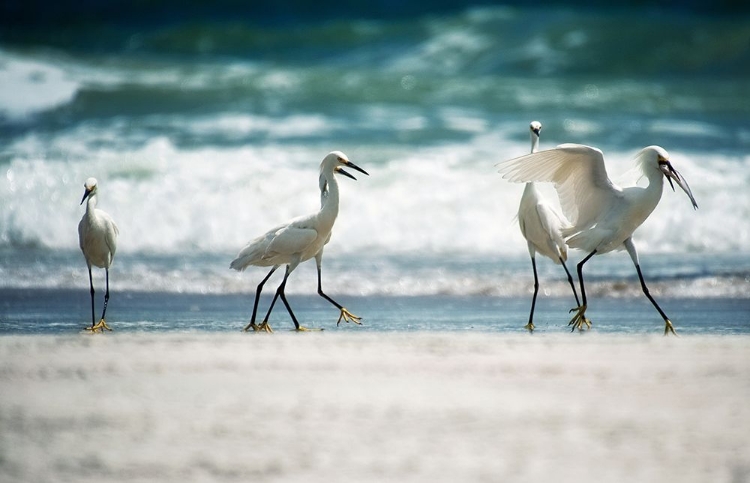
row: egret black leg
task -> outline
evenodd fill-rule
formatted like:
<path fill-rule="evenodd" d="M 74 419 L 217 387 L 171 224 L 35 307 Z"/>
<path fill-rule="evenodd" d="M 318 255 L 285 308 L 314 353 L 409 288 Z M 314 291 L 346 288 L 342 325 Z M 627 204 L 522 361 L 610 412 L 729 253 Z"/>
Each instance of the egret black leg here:
<path fill-rule="evenodd" d="M 342 309 L 343 307 L 323 292 L 322 287 L 322 280 L 321 269 L 322 268 L 318 267 L 317 272 L 317 283 L 318 281 L 317 293 L 322 297 L 338 308 L 338 309 Z"/>
<path fill-rule="evenodd" d="M 642 289 L 643 292 L 647 297 L 663 318 L 663 319 L 668 320 L 667 316 L 660 307 L 655 300 L 650 294 L 649 290 L 646 284 L 641 270 L 640 265 L 636 265 L 637 274 L 638 274 Z"/>
<path fill-rule="evenodd" d="M 580 306 L 580 302 L 575 288 L 574 281 L 569 271 L 566 266 L 564 261 L 560 257 L 560 261 L 566 273 L 567 277 L 567 279 L 573 291 L 576 302 L 577 305 Z"/>
<path fill-rule="evenodd" d="M 283 280 L 277 289 L 264 319 L 260 326 L 264 331 L 268 324 L 268 320 L 278 298 L 281 298 L 288 311 L 297 330 L 299 330 L 300 326 L 285 296 L 284 292 L 287 280 L 290 273 L 289 266 L 287 266 Z"/>
<path fill-rule="evenodd" d="M 653 297 L 651 296 L 642 274 L 636 249 L 631 237 L 625 240 L 624 245 L 630 256 L 634 264 L 640 281 L 642 290 L 652 304 L 663 318 L 665 322 L 665 327 L 664 336 L 671 332 L 672 334 L 677 335 L 671 322 L 667 316 L 659 306 Z"/>
<path fill-rule="evenodd" d="M 101 328 L 102 332 L 105 330 L 111 330 L 103 319 L 105 314 L 109 297 L 108 276 L 108 271 L 107 269 L 106 282 L 106 289 L 102 317 L 97 324 L 95 320 L 95 290 L 94 290 L 92 274 L 90 265 L 88 269 L 89 274 L 90 288 L 91 303 L 92 323 L 91 327 L 87 327 L 86 330 L 90 330 L 93 334 Z"/>
<path fill-rule="evenodd" d="M 95 290 L 93 284 L 92 273 L 90 265 L 88 268 L 88 272 L 90 284 L 91 311 L 92 323 L 92 328 L 96 325 L 95 317 Z"/>
<path fill-rule="evenodd" d="M 594 250 L 580 262 L 577 266 L 577 272 L 579 279 L 582 301 L 582 305 L 585 306 L 587 305 L 587 301 L 584 284 L 584 280 L 582 274 L 582 269 L 584 264 L 591 258 L 596 254 L 596 250 Z"/>
<path fill-rule="evenodd" d="M 257 309 L 261 293 L 264 285 L 271 276 L 278 268 L 278 265 L 273 267 L 260 283 L 257 287 L 251 319 L 250 323 L 247 324 L 243 330 L 247 331 L 250 329 L 257 331 L 273 332 L 268 322 L 272 310 L 279 295 L 278 291 L 275 293 L 271 303 L 264 319 L 260 326 L 256 325 L 255 321 L 257 314 Z"/>
<path fill-rule="evenodd" d="M 538 291 L 539 287 L 537 271 L 535 260 L 535 257 L 531 257 L 532 266 L 533 270 L 534 278 L 534 290 L 530 312 L 528 324 L 524 328 L 532 332 L 536 326 L 533 323 L 533 318 Z"/>
<path fill-rule="evenodd" d="M 104 305 L 102 314 L 101 319 L 104 320 L 110 295 L 109 292 L 108 269 L 105 269 L 106 288 L 104 301 Z"/>
<path fill-rule="evenodd" d="M 291 272 L 290 266 L 288 266 L 283 280 L 277 291 L 277 295 L 280 297 L 288 312 L 295 326 L 295 331 L 307 331 L 312 330 L 307 328 L 300 325 L 286 297 L 285 292 L 285 288 L 288 277 Z M 321 329 L 312 329 L 315 330 L 323 330 Z"/>
<path fill-rule="evenodd" d="M 317 271 L 318 286 L 317 290 L 318 294 L 325 299 L 335 306 L 340 310 L 340 314 L 339 318 L 337 322 L 337 327 L 340 323 L 342 319 L 347 322 L 353 322 L 361 325 L 361 317 L 351 314 L 348 310 L 324 293 L 322 289 L 322 281 L 321 268 L 318 264 Z"/>
<path fill-rule="evenodd" d="M 251 328 L 257 330 L 258 328 L 255 323 L 259 301 L 262 290 L 264 286 L 267 281 L 278 268 L 278 265 L 273 267 L 256 288 L 256 292 L 254 301 L 252 314 L 250 323 L 246 326 L 244 330 L 246 331 Z M 274 301 L 275 303 L 275 296 Z"/>
<path fill-rule="evenodd" d="M 585 324 L 588 327 L 592 326 L 590 320 L 585 317 L 585 312 L 587 308 L 587 300 L 582 272 L 583 265 L 597 253 L 595 249 L 581 261 L 577 266 L 577 274 L 578 274 L 581 291 L 581 296 L 582 304 L 570 311 L 571 312 L 577 312 L 570 321 L 568 325 L 572 327 L 571 331 L 577 328 L 581 330 Z"/>
<path fill-rule="evenodd" d="M 651 295 L 643 277 L 641 269 L 639 264 L 635 265 L 637 271 L 643 292 L 652 304 L 663 318 L 665 322 L 665 330 L 664 335 L 666 335 L 670 332 L 676 335 L 674 328 L 671 322 L 665 313 L 660 307 L 655 300 Z"/>
<path fill-rule="evenodd" d="M 269 321 L 270 315 L 280 294 L 280 291 L 283 290 L 283 286 L 285 285 L 288 274 L 287 272 L 281 285 L 277 289 L 269 307 L 263 320 L 259 326 L 257 326 L 252 322 L 246 326 L 244 330 L 246 331 L 251 328 L 256 331 L 263 331 L 272 332 L 272 331 L 269 325 Z"/>
<path fill-rule="evenodd" d="M 286 283 L 289 274 L 287 270 L 284 279 L 277 292 L 286 308 L 295 326 L 295 329 L 300 330 L 300 325 L 287 300 L 284 292 Z"/>

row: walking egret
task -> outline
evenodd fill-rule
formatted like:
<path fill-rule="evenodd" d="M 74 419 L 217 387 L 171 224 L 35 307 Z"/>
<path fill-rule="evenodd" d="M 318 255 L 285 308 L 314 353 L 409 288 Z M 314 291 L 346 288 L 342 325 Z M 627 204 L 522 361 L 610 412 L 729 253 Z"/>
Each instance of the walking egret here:
<path fill-rule="evenodd" d="M 99 330 L 111 330 L 104 320 L 109 299 L 109 269 L 112 264 L 117 245 L 118 227 L 108 213 L 96 208 L 98 188 L 97 180 L 93 177 L 87 179 L 84 185 L 85 192 L 81 201 L 81 205 L 87 200 L 86 211 L 78 225 L 79 244 L 87 263 L 90 286 L 92 325 L 86 329 L 95 332 Z M 95 293 L 91 271 L 92 265 L 105 269 L 106 279 L 106 289 L 102 314 L 99 322 L 95 323 L 95 303 L 94 299 Z"/>
<path fill-rule="evenodd" d="M 277 298 L 281 299 L 291 317 L 297 331 L 309 330 L 299 324 L 287 300 L 284 292 L 288 277 L 300 263 L 314 257 L 317 264 L 318 294 L 340 310 L 337 326 L 342 320 L 359 324 L 361 318 L 351 313 L 323 292 L 321 278 L 322 255 L 324 246 L 330 239 L 332 228 L 338 214 L 339 204 L 339 189 L 335 174 L 340 174 L 353 179 L 357 179 L 342 168 L 349 167 L 369 176 L 366 171 L 352 163 L 345 154 L 339 151 L 335 151 L 328 154 L 320 164 L 319 187 L 321 191 L 321 208 L 317 213 L 293 219 L 289 222 L 278 226 L 248 243 L 231 263 L 230 268 L 243 272 L 248 266 L 273 267 L 257 286 L 251 320 L 244 330 L 273 332 L 268 321 Z M 283 263 L 287 266 L 284 277 L 275 294 L 268 310 L 260 326 L 255 323 L 259 300 L 264 284 Z"/>
<path fill-rule="evenodd" d="M 602 254 L 625 247 L 635 266 L 643 292 L 665 321 L 665 335 L 670 332 L 675 333 L 672 323 L 650 294 L 642 274 L 636 249 L 632 239 L 633 232 L 644 222 L 656 207 L 662 195 L 664 176 L 674 190 L 673 179 L 689 197 L 695 210 L 698 206 L 686 181 L 672 165 L 666 150 L 658 146 L 649 146 L 641 150 L 636 157 L 637 165 L 648 182 L 647 188 L 636 186 L 624 188 L 617 187 L 608 177 L 602 152 L 596 148 L 575 144 L 563 144 L 554 149 L 539 152 L 499 163 L 499 171 L 505 179 L 516 182 L 546 181 L 554 183 L 565 215 L 573 224 L 562 232 L 569 247 L 583 250 L 589 253 L 577 266 L 582 299 L 582 304 L 571 310 L 576 312 L 569 324 L 578 329 L 591 324 L 585 316 L 587 301 L 582 272 L 583 265 L 596 254 Z"/>
<path fill-rule="evenodd" d="M 567 257 L 567 247 L 562 234 L 562 230 L 569 225 L 543 198 L 533 182 L 527 182 L 519 205 L 518 218 L 519 224 L 522 234 L 527 241 L 528 249 L 531 259 L 534 278 L 534 290 L 528 323 L 525 327 L 530 332 L 534 330 L 533 317 L 539 286 L 535 257 L 537 252 L 549 258 L 554 262 L 562 265 L 566 273 L 568 281 L 573 291 L 577 306 L 580 304 L 572 277 L 565 264 Z M 532 154 L 538 151 L 539 141 L 542 125 L 537 121 L 533 121 L 530 125 L 531 149 Z"/>

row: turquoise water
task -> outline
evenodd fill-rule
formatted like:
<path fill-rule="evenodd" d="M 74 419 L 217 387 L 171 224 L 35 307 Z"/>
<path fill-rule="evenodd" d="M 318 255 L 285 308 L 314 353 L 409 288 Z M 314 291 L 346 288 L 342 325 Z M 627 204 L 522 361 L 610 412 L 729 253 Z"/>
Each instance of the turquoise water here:
<path fill-rule="evenodd" d="M 333 296 L 353 313 L 362 317 L 363 325 L 345 324 L 335 326 L 339 311 L 316 295 L 289 295 L 288 299 L 300 323 L 308 328 L 322 328 L 327 333 L 437 332 L 522 334 L 528 317 L 530 299 L 480 296 Z M 135 332 L 159 333 L 188 332 L 240 332 L 249 321 L 252 304 L 252 295 L 209 295 L 166 293 L 122 292 L 111 294 L 107 319 L 114 331 L 102 337 Z M 88 291 L 38 289 L 33 290 L 0 290 L 0 334 L 66 334 L 82 332 L 90 319 Z M 703 299 L 665 298 L 659 301 L 681 335 L 717 334 L 726 335 L 750 333 L 750 301 L 745 298 L 715 298 Z M 593 321 L 592 334 L 624 334 L 657 335 L 663 333 L 664 325 L 661 318 L 645 298 L 606 298 L 591 300 L 587 316 Z M 539 296 L 535 314 L 536 334 L 564 334 L 568 332 L 569 310 L 574 304 L 572 298 Z M 272 328 L 282 334 L 295 326 L 280 302 L 270 318 Z M 262 298 L 259 311 L 264 314 L 271 296 Z"/>

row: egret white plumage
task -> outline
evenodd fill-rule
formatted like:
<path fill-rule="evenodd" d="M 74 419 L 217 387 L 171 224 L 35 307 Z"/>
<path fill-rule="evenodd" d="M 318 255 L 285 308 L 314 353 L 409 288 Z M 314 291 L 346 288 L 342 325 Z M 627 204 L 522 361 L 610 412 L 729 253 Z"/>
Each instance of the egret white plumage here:
<path fill-rule="evenodd" d="M 567 257 L 567 246 L 563 238 L 562 229 L 570 226 L 551 205 L 547 203 L 533 182 L 527 182 L 519 205 L 518 218 L 519 224 L 522 234 L 526 239 L 534 276 L 534 290 L 528 323 L 524 328 L 530 331 L 534 330 L 533 318 L 539 286 L 535 256 L 537 252 L 549 258 L 554 262 L 563 266 L 576 300 L 576 304 L 580 305 L 572 277 L 565 264 Z M 537 120 L 530 123 L 531 153 L 537 153 L 542 125 Z"/>
<path fill-rule="evenodd" d="M 272 332 L 268 319 L 278 297 L 280 297 L 298 331 L 309 330 L 299 324 L 287 300 L 284 292 L 288 277 L 300 263 L 314 257 L 317 264 L 318 294 L 339 309 L 340 313 L 337 325 L 342 321 L 359 323 L 361 318 L 353 314 L 322 291 L 321 272 L 323 249 L 330 239 L 332 229 L 339 211 L 339 189 L 335 174 L 341 174 L 355 180 L 357 179 L 342 168 L 348 167 L 367 175 L 367 172 L 350 161 L 345 154 L 339 151 L 335 151 L 328 154 L 320 164 L 319 187 L 321 191 L 321 208 L 317 213 L 297 218 L 276 227 L 248 243 L 231 263 L 230 268 L 240 271 L 244 270 L 249 266 L 272 266 L 271 270 L 257 286 L 251 320 L 244 330 L 266 331 Z M 268 310 L 260 326 L 255 323 L 259 299 L 264 285 L 281 264 L 287 265 L 284 277 L 275 294 Z"/>
<path fill-rule="evenodd" d="M 589 253 L 577 266 L 582 299 L 582 304 L 570 311 L 576 312 L 570 323 L 574 329 L 590 323 L 585 317 L 587 301 L 582 272 L 583 265 L 593 256 L 625 247 L 634 264 L 644 293 L 665 321 L 665 335 L 670 332 L 675 333 L 672 323 L 650 294 L 642 274 L 636 249 L 632 239 L 633 232 L 646 220 L 656 207 L 662 195 L 664 177 L 668 180 L 674 191 L 673 180 L 686 192 L 696 210 L 697 204 L 685 179 L 673 168 L 666 150 L 658 146 L 649 146 L 641 150 L 636 157 L 637 165 L 648 182 L 647 188 L 636 186 L 624 188 L 617 187 L 608 177 L 602 152 L 596 148 L 575 144 L 563 144 L 554 149 L 539 152 L 499 163 L 499 171 L 505 179 L 516 182 L 544 181 L 553 183 L 559 196 L 563 212 L 573 225 L 562 231 L 569 247 L 583 250 Z"/>
<path fill-rule="evenodd" d="M 96 208 L 98 191 L 97 180 L 92 177 L 87 179 L 84 185 L 85 191 L 81 203 L 87 200 L 86 211 L 78 225 L 79 244 L 87 263 L 90 285 L 92 325 L 86 329 L 95 332 L 99 330 L 111 330 L 104 319 L 110 295 L 108 271 L 113 261 L 117 246 L 117 237 L 120 231 L 110 215 L 102 210 Z M 106 289 L 103 309 L 100 321 L 96 324 L 95 317 L 95 293 L 92 276 L 92 265 L 101 268 L 105 268 L 106 280 Z"/>

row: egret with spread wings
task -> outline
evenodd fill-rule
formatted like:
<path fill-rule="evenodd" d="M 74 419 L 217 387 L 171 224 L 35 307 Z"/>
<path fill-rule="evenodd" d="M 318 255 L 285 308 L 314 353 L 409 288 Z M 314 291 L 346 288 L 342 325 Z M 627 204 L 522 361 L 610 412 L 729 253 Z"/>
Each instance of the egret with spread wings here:
<path fill-rule="evenodd" d="M 633 232 L 646 220 L 656 207 L 662 195 L 664 177 L 668 180 L 674 191 L 673 180 L 686 192 L 696 210 L 697 204 L 686 181 L 672 165 L 666 150 L 658 146 L 651 146 L 641 149 L 636 158 L 637 165 L 648 182 L 646 187 L 635 186 L 624 188 L 617 187 L 608 177 L 602 152 L 596 148 L 575 144 L 563 144 L 554 149 L 539 152 L 499 163 L 499 171 L 505 179 L 516 182 L 544 181 L 553 183 L 558 193 L 563 212 L 573 225 L 563 232 L 569 247 L 584 250 L 589 254 L 577 265 L 582 301 L 581 305 L 572 310 L 576 312 L 570 323 L 574 329 L 590 324 L 585 315 L 587 300 L 582 273 L 583 265 L 596 254 L 603 254 L 613 250 L 626 248 L 635 266 L 643 292 L 665 321 L 665 334 L 675 331 L 671 321 L 650 294 L 642 274 L 636 249 L 632 239 Z"/>

